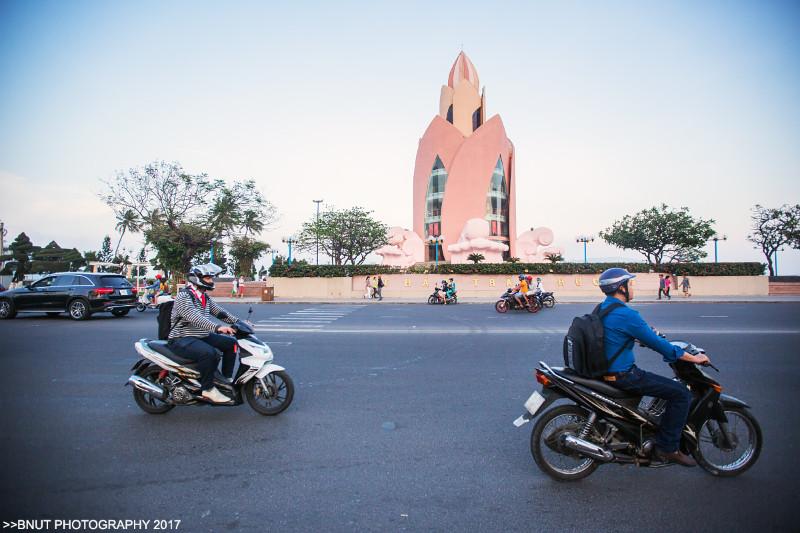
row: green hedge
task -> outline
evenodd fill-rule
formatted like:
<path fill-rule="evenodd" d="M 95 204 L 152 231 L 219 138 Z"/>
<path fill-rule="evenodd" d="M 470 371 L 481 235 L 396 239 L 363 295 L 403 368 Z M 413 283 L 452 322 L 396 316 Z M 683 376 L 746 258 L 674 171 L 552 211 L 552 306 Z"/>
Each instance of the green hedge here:
<path fill-rule="evenodd" d="M 484 274 L 511 275 L 520 273 L 539 274 L 598 274 L 608 268 L 617 267 L 625 268 L 634 273 L 646 273 L 654 270 L 650 265 L 643 263 L 558 263 L 554 264 L 544 263 L 526 264 L 522 263 L 440 264 L 437 271 L 431 265 L 416 265 L 408 269 L 378 265 L 366 265 L 348 266 L 295 264 L 289 265 L 277 263 L 270 268 L 270 276 L 278 277 L 353 277 L 382 274 L 415 273 L 462 274 Z M 662 265 L 658 272 L 671 273 L 678 275 L 701 276 L 754 276 L 763 275 L 766 265 L 749 261 L 748 263 L 686 263 Z"/>

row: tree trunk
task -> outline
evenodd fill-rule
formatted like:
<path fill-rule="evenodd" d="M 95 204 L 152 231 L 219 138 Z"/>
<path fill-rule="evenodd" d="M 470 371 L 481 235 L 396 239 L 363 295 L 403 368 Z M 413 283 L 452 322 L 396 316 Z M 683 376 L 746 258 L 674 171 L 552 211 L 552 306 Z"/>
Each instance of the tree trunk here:
<path fill-rule="evenodd" d="M 125 232 L 125 231 L 124 227 L 123 230 L 118 241 L 117 245 L 116 245 L 114 253 L 112 257 L 113 262 L 115 258 L 116 260 L 118 250 Z"/>

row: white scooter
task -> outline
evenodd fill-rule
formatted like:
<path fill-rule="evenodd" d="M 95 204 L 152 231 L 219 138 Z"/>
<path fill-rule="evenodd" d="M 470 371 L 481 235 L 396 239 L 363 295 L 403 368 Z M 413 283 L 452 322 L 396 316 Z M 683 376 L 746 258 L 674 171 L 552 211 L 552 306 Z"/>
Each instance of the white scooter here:
<path fill-rule="evenodd" d="M 180 357 L 169 349 L 166 341 L 141 339 L 135 343 L 136 350 L 142 357 L 132 368 L 133 373 L 126 384 L 132 385 L 134 400 L 141 409 L 150 414 L 164 414 L 177 405 L 188 405 L 204 403 L 214 406 L 242 405 L 244 397 L 252 408 L 260 414 L 270 416 L 279 414 L 292 403 L 294 392 L 293 382 L 283 367 L 273 364 L 273 354 L 268 345 L 256 337 L 250 325 L 238 320 L 233 326 L 236 334 L 240 364 L 236 375 L 231 383 L 217 372 L 214 378 L 214 386 L 231 400 L 227 403 L 212 403 L 201 397 L 200 374 L 196 369 L 195 361 Z"/>

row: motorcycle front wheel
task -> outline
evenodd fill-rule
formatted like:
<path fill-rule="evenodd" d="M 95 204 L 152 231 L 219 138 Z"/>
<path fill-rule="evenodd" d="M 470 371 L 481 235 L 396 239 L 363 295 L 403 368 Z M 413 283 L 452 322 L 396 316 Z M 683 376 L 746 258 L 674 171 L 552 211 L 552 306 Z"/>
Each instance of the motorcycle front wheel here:
<path fill-rule="evenodd" d="M 509 307 L 508 302 L 505 300 L 500 300 L 495 303 L 495 308 L 498 313 L 505 313 L 508 311 Z"/>
<path fill-rule="evenodd" d="M 758 459 L 762 445 L 762 433 L 759 423 L 746 408 L 730 407 L 725 409 L 725 415 L 728 420 L 728 432 L 733 443 L 727 444 L 718 423 L 715 419 L 707 419 L 698 432 L 698 446 L 692 453 L 699 466 L 713 475 L 723 477 L 731 477 L 741 474 L 752 466 Z"/>
<path fill-rule="evenodd" d="M 259 379 L 254 378 L 244 385 L 244 391 L 247 402 L 257 413 L 267 416 L 273 416 L 278 414 L 287 409 L 293 400 L 294 390 L 293 382 L 285 371 L 277 371 L 269 374 L 262 379 L 267 388 L 264 387 Z"/>
<path fill-rule="evenodd" d="M 434 304 L 438 303 L 438 299 L 435 297 L 431 295 L 428 300 L 428 304 Z"/>
<path fill-rule="evenodd" d="M 575 481 L 585 478 L 595 471 L 599 465 L 594 459 L 583 456 L 573 450 L 564 447 L 560 442 L 563 435 L 578 435 L 588 420 L 588 412 L 575 404 L 558 406 L 542 414 L 533 427 L 531 438 L 531 452 L 536 463 L 541 470 L 557 481 Z M 590 434 L 589 438 L 597 435 Z"/>
<path fill-rule="evenodd" d="M 140 312 L 144 312 L 146 309 L 146 305 L 142 303 L 137 303 L 136 308 L 137 311 Z"/>

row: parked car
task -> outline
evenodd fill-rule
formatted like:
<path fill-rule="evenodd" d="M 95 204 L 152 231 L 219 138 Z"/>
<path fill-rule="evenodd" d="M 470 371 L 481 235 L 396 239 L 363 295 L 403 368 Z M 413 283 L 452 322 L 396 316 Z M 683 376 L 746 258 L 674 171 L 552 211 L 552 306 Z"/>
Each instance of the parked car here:
<path fill-rule="evenodd" d="M 106 273 L 67 272 L 48 275 L 26 287 L 10 290 L 0 293 L 0 319 L 9 319 L 22 312 L 46 313 L 50 315 L 57 315 L 66 311 L 73 320 L 86 320 L 95 312 L 109 312 L 118 317 L 127 315 L 130 310 L 136 306 L 137 290 L 121 275 Z"/>

